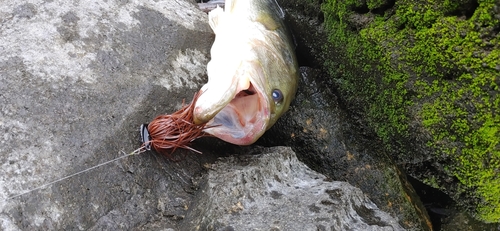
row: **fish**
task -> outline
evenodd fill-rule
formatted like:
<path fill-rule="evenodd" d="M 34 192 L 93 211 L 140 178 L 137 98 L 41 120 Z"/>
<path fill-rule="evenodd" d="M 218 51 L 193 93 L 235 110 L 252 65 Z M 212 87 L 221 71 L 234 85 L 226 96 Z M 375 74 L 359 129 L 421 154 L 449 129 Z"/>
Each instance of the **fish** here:
<path fill-rule="evenodd" d="M 284 22 L 285 13 L 275 0 L 226 0 L 224 9 L 218 7 L 208 13 L 209 24 L 215 34 L 215 39 L 210 51 L 211 58 L 207 65 L 208 82 L 200 88 L 200 93 L 193 110 L 193 119 L 195 124 L 207 123 L 207 127 L 204 132 L 230 143 L 238 145 L 250 145 L 259 139 L 288 109 L 295 96 L 298 86 L 299 70 L 293 40 Z"/>

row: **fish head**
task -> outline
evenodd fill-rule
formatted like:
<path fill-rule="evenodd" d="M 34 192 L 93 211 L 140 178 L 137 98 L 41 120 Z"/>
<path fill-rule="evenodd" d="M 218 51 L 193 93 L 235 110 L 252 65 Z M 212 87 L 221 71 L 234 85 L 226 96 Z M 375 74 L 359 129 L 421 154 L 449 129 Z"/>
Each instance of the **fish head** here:
<path fill-rule="evenodd" d="M 200 95 L 195 104 L 193 112 L 194 122 L 198 124 L 207 123 L 208 128 L 204 131 L 227 142 L 239 145 L 248 145 L 253 143 L 265 133 L 288 109 L 297 89 L 298 75 L 297 62 L 290 36 L 283 22 L 283 12 L 274 0 L 228 0 L 225 10 L 219 7 L 209 12 L 209 23 L 216 36 L 210 52 L 211 59 L 207 66 L 208 82 L 202 87 Z"/>
<path fill-rule="evenodd" d="M 281 72 L 288 70 L 280 70 L 270 71 L 260 60 L 248 60 L 230 64 L 235 60 L 225 60 L 225 68 L 218 67 L 217 62 L 209 62 L 207 69 L 210 81 L 202 87 L 200 95 L 196 102 L 193 114 L 195 123 L 207 123 L 208 128 L 206 132 L 227 142 L 239 145 L 250 145 L 263 135 L 265 131 L 275 124 L 279 117 L 288 110 L 290 103 L 294 97 L 297 87 L 296 78 L 291 82 L 289 77 L 269 76 L 275 74 L 290 74 Z M 232 76 L 225 78 L 220 76 Z M 231 66 L 236 67 L 231 70 Z"/>

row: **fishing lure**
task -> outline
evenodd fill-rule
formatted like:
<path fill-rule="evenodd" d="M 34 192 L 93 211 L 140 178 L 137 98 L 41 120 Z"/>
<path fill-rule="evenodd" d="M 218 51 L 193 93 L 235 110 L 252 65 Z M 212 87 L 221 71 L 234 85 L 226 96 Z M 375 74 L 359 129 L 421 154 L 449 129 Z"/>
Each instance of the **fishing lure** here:
<path fill-rule="evenodd" d="M 207 123 L 195 124 L 193 120 L 193 111 L 197 100 L 201 93 L 199 90 L 194 96 L 192 101 L 188 104 L 181 107 L 181 109 L 171 114 L 159 115 L 148 124 L 144 124 L 140 126 L 142 146 L 138 151 L 143 152 L 153 148 L 156 152 L 169 155 L 179 148 L 186 149 L 201 154 L 201 152 L 193 148 L 189 147 L 189 143 L 201 137 L 212 136 L 204 132 L 205 129 L 211 128 L 218 125 L 207 126 Z"/>

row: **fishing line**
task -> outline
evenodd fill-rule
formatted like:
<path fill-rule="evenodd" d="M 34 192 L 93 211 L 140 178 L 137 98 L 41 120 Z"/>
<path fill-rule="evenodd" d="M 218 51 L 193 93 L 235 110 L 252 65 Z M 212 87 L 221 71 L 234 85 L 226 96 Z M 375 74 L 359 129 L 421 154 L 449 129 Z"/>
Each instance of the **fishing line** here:
<path fill-rule="evenodd" d="M 145 151 L 144 147 L 142 147 L 132 152 L 116 158 L 99 164 L 89 168 L 83 170 L 64 177 L 45 184 L 16 195 L 5 198 L 3 201 L 7 201 L 38 190 L 54 184 L 56 183 L 81 174 L 97 168 L 108 164 L 113 162 L 130 156 L 139 154 Z M 124 153 L 123 150 L 122 153 Z"/>
<path fill-rule="evenodd" d="M 40 189 L 47 187 L 56 183 L 81 174 L 102 166 L 129 156 L 136 155 L 144 152 L 153 148 L 156 152 L 167 154 L 172 153 L 178 148 L 186 149 L 200 154 L 202 153 L 188 146 L 194 140 L 201 137 L 209 136 L 210 135 L 203 130 L 217 126 L 219 125 L 206 126 L 207 123 L 195 124 L 193 121 L 193 112 L 195 103 L 202 91 L 195 93 L 192 102 L 184 106 L 179 110 L 171 114 L 161 115 L 155 118 L 151 123 L 141 125 L 140 130 L 142 143 L 141 148 L 137 149 L 131 153 L 127 154 L 122 151 L 125 155 L 116 158 L 72 174 L 37 187 L 13 196 L 8 197 L 3 200 L 4 201 L 10 200 Z"/>

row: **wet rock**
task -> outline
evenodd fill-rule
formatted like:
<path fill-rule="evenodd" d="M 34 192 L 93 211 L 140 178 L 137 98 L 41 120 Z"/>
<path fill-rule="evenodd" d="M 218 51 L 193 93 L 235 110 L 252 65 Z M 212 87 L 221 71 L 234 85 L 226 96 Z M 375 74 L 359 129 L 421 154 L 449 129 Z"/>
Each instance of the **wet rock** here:
<path fill-rule="evenodd" d="M 248 152 L 261 153 L 257 155 L 238 155 L 221 159 L 211 166 L 207 176 L 207 181 L 201 185 L 193 205 L 183 226 L 188 230 L 260 230 L 264 229 L 277 230 L 403 230 L 396 219 L 379 209 L 358 189 L 345 182 L 332 181 L 323 175 L 312 170 L 298 160 L 295 154 L 289 147 L 276 147 L 272 148 L 254 149 Z"/>
<path fill-rule="evenodd" d="M 289 14 L 298 39 L 298 52 L 309 53 L 303 63 L 320 71 L 318 82 L 337 97 L 340 107 L 349 111 L 343 119 L 337 120 L 326 117 L 325 107 L 309 114 L 313 125 L 324 120 L 329 121 L 321 124 L 323 130 L 333 122 L 356 131 L 351 133 L 346 129 L 339 133 L 348 139 L 353 136 L 354 145 L 347 148 L 359 147 L 361 157 L 370 156 L 384 156 L 408 174 L 438 191 L 443 191 L 460 206 L 460 212 L 468 212 L 470 216 L 457 216 L 455 221 L 467 218 L 465 223 L 478 224 L 471 217 L 496 224 L 471 225 L 478 230 L 495 230 L 499 228 L 498 177 L 490 172 L 497 172 L 499 143 L 498 134 L 498 81 L 490 76 L 497 76 L 497 54 L 492 60 L 490 51 L 497 51 L 500 44 L 498 38 L 498 2 L 459 1 L 451 7 L 436 2 L 392 1 L 280 1 Z M 307 163 L 313 168 L 324 173 L 330 171 L 332 176 L 338 176 L 337 171 L 345 172 L 345 161 L 338 155 L 316 149 L 315 158 L 302 157 L 297 145 L 290 144 L 302 161 L 315 161 L 317 166 Z M 300 122 L 295 129 L 276 134 L 287 135 L 304 135 L 296 132 L 308 127 L 308 123 Z M 385 204 L 380 194 L 371 197 L 380 208 Z M 308 100 L 300 103 L 298 112 L 309 102 L 322 104 L 323 100 Z M 446 204 L 444 209 L 456 209 L 455 204 Z M 368 142 L 363 145 L 359 135 L 365 136 Z M 373 163 L 389 163 L 382 157 L 382 161 L 376 159 Z M 441 59 L 426 59 L 435 55 L 445 57 Z M 469 75 L 480 85 L 469 83 Z M 330 169 L 324 162 L 334 163 L 336 160 L 342 164 L 330 164 Z M 427 18 L 423 12 L 432 13 L 433 17 Z M 334 142 L 319 142 L 323 144 L 337 144 Z M 366 192 L 371 193 L 363 187 L 359 186 Z M 357 186 L 352 180 L 346 180 Z"/>
<path fill-rule="evenodd" d="M 79 2 L 49 1 L 25 4 L 14 2 L 0 2 L 1 41 L 0 72 L 0 188 L 0 230 L 183 230 L 182 221 L 195 219 L 188 211 L 203 182 L 207 164 L 214 162 L 217 157 L 246 151 L 213 139 L 200 140 L 194 146 L 205 154 L 200 155 L 181 150 L 174 155 L 175 160 L 149 152 L 138 156 L 124 156 L 139 147 L 139 125 L 150 121 L 159 114 L 171 112 L 180 107 L 183 99 L 190 100 L 194 92 L 206 81 L 205 70 L 213 35 L 206 21 L 206 14 L 199 10 L 194 2 L 179 1 L 93 1 Z M 357 202 L 360 207 L 339 209 L 358 214 L 358 218 L 377 226 L 383 221 L 397 227 L 362 196 Z M 336 206 L 327 203 L 301 208 L 316 213 L 326 214 L 326 209 Z M 277 200 L 286 198 L 280 191 L 270 194 Z M 351 187 L 339 182 L 336 187 Z M 361 192 L 353 188 L 355 195 L 361 196 Z M 327 200 L 328 193 L 321 195 Z"/>
<path fill-rule="evenodd" d="M 0 9 L 0 132 L 0 230 L 123 230 L 142 226 L 154 220 L 162 220 L 165 228 L 174 227 L 176 220 L 185 213 L 184 206 L 190 201 L 190 195 L 185 189 L 190 187 L 190 175 L 203 170 L 197 160 L 188 158 L 182 163 L 172 164 L 165 157 L 148 154 L 123 159 L 30 192 L 29 190 L 123 155 L 139 147 L 138 128 L 140 124 L 148 122 L 158 114 L 172 112 L 181 105 L 183 99 L 190 100 L 194 92 L 206 81 L 205 70 L 213 35 L 206 21 L 206 14 L 199 10 L 195 2 L 179 1 L 46 1 L 25 4 L 14 1 L 1 1 Z"/>
<path fill-rule="evenodd" d="M 279 1 L 287 13 L 287 21 L 296 38 L 297 53 L 302 76 L 296 98 L 292 104 L 288 113 L 262 137 L 258 144 L 267 146 L 284 145 L 292 147 L 299 159 L 316 171 L 326 175 L 335 180 L 346 181 L 353 185 L 362 189 L 379 208 L 398 218 L 403 226 L 408 229 L 422 230 L 432 230 L 432 225 L 425 208 L 412 186 L 406 179 L 405 174 L 397 164 L 384 149 L 383 144 L 366 124 L 360 115 L 348 110 L 351 106 L 343 98 L 334 79 L 325 67 L 327 60 L 338 54 L 328 46 L 328 39 L 323 23 L 324 18 L 318 1 L 305 2 L 301 1 Z"/>
<path fill-rule="evenodd" d="M 429 218 L 423 205 L 411 185 L 407 182 L 405 174 L 399 168 L 386 154 L 381 148 L 380 142 L 368 135 L 356 122 L 355 118 L 342 108 L 333 90 L 325 80 L 326 76 L 321 70 L 302 66 L 301 71 L 300 87 L 295 99 L 287 113 L 259 140 L 258 144 L 266 146 L 286 145 L 291 147 L 296 152 L 299 159 L 315 170 L 337 181 L 346 181 L 362 190 L 379 208 L 397 218 L 405 229 L 422 230 L 430 230 L 431 226 Z"/>

